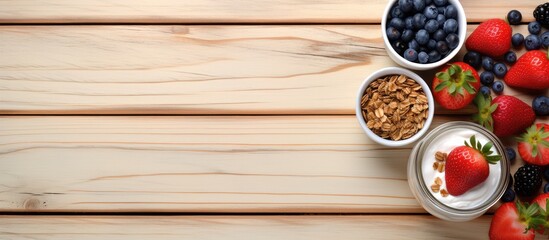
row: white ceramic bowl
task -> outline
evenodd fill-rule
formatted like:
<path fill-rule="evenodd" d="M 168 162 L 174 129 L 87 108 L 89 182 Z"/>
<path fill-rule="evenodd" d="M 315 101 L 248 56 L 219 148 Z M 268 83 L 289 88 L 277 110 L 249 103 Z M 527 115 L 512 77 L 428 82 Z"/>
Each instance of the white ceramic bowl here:
<path fill-rule="evenodd" d="M 388 67 L 379 70 L 373 73 L 363 81 L 359 89 L 356 100 L 356 116 L 361 126 L 368 137 L 379 144 L 392 147 L 403 146 L 407 145 L 416 141 L 425 134 L 430 126 L 434 116 L 435 106 L 434 99 L 428 84 L 419 76 L 413 72 L 409 70 L 398 67 Z M 386 75 L 405 75 L 413 79 L 420 84 L 428 100 L 428 115 L 423 128 L 410 138 L 396 141 L 382 138 L 374 133 L 374 132 L 367 127 L 366 122 L 362 114 L 361 102 L 364 92 L 371 82 Z"/>
<path fill-rule="evenodd" d="M 382 20 L 381 25 L 382 34 L 386 50 L 390 58 L 397 63 L 402 66 L 409 69 L 420 70 L 426 70 L 433 69 L 442 65 L 446 63 L 454 57 L 455 57 L 465 42 L 467 26 L 467 22 L 464 9 L 458 0 L 448 0 L 448 2 L 455 6 L 458 12 L 458 29 L 459 43 L 457 47 L 444 58 L 436 62 L 423 64 L 419 63 L 411 62 L 407 60 L 396 52 L 391 45 L 386 33 L 387 17 L 391 8 L 395 2 L 399 0 L 392 0 L 388 2 L 388 3 L 384 11 Z"/>

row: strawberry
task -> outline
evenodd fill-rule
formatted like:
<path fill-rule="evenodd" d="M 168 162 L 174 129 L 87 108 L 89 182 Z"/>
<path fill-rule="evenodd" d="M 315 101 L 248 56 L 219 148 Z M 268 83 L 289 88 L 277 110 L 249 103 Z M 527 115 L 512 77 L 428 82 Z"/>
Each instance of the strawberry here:
<path fill-rule="evenodd" d="M 540 206 L 540 215 L 547 221 L 549 217 L 549 213 L 547 211 L 549 204 L 549 200 L 548 202 L 549 197 L 549 193 L 545 193 L 536 197 L 532 202 L 532 204 L 536 203 L 537 204 Z M 545 222 L 545 225 L 538 228 L 536 228 L 536 231 L 542 234 L 545 232 L 546 228 L 548 228 L 548 222 Z"/>
<path fill-rule="evenodd" d="M 511 40 L 512 30 L 508 23 L 501 19 L 490 19 L 480 24 L 471 34 L 467 39 L 465 43 L 466 48 L 471 51 L 475 51 L 491 57 L 496 57 L 503 56 L 510 49 L 511 45 Z"/>
<path fill-rule="evenodd" d="M 549 164 L 549 124 L 537 123 L 539 124 L 532 125 L 518 140 L 518 152 L 525 162 L 535 165 L 544 166 Z"/>
<path fill-rule="evenodd" d="M 453 110 L 462 108 L 472 102 L 480 87 L 479 75 L 475 69 L 466 63 L 462 62 L 455 62 L 455 63 L 448 65 L 435 75 L 432 86 L 434 98 L 444 108 Z"/>
<path fill-rule="evenodd" d="M 535 119 L 535 114 L 531 107 L 514 96 L 501 95 L 492 100 L 490 96 L 486 97 L 479 93 L 475 99 L 478 110 L 478 113 L 472 117 L 473 119 L 494 133 L 497 137 L 507 137 L 521 132 L 533 123 Z"/>
<path fill-rule="evenodd" d="M 539 50 L 532 50 L 534 51 L 529 51 L 522 55 L 512 67 L 508 71 L 504 78 L 505 83 L 510 86 L 529 89 L 541 90 L 549 88 L 549 55 L 545 55 L 545 53 Z"/>
<path fill-rule="evenodd" d="M 521 203 L 517 201 L 518 202 L 512 203 L 513 202 L 506 203 L 500 206 L 495 213 L 492 219 L 489 231 L 489 238 L 492 240 L 523 240 L 534 239 L 535 235 L 534 229 L 538 229 L 547 223 L 539 213 L 540 208 L 538 204 L 535 203 L 530 205 Z"/>
<path fill-rule="evenodd" d="M 454 196 L 459 196 L 466 192 L 470 189 L 480 184 L 486 180 L 489 174 L 489 167 L 488 163 L 494 164 L 501 159 L 501 155 L 489 155 L 493 153 L 491 150 L 493 143 L 488 141 L 484 146 L 479 142 L 477 142 L 474 134 L 470 139 L 470 144 L 465 140 L 465 146 L 460 146 L 455 148 L 447 155 L 445 179 L 448 192 L 449 193 Z"/>

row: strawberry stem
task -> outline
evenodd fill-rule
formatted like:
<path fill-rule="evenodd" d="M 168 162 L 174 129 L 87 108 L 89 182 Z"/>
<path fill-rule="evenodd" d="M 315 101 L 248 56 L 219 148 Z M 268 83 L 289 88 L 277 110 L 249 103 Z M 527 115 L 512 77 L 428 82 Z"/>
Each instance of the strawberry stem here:
<path fill-rule="evenodd" d="M 464 144 L 467 146 L 475 149 L 483 155 L 486 160 L 489 164 L 495 164 L 503 157 L 500 155 L 490 155 L 494 152 L 490 150 L 493 146 L 493 142 L 487 142 L 484 146 L 479 142 L 481 141 L 477 141 L 475 135 L 470 136 L 470 143 L 464 140 Z"/>
<path fill-rule="evenodd" d="M 497 109 L 498 105 L 499 104 L 491 104 L 492 100 L 490 96 L 485 96 L 482 94 L 477 94 L 477 95 L 474 100 L 475 105 L 477 106 L 478 112 L 478 113 L 473 115 L 473 120 L 488 129 L 488 130 L 493 131 L 493 126 L 494 122 L 492 117 L 492 113 Z"/>
<path fill-rule="evenodd" d="M 435 76 L 441 80 L 439 84 L 435 88 L 436 92 L 440 91 L 446 88 L 449 94 L 454 95 L 457 93 L 461 95 L 465 95 L 464 90 L 471 94 L 475 94 L 476 92 L 475 88 L 470 84 L 478 81 L 473 75 L 472 71 L 470 70 L 463 71 L 461 67 L 455 64 L 451 64 L 449 68 L 446 71 L 437 73 Z"/>
<path fill-rule="evenodd" d="M 536 157 L 539 151 L 539 145 L 546 146 L 544 147 L 549 147 L 549 141 L 545 140 L 545 139 L 549 137 L 549 132 L 545 132 L 544 126 L 542 126 L 538 131 L 536 124 L 533 124 L 533 125 L 529 127 L 525 133 L 520 137 L 516 140 L 527 143 L 531 146 L 532 150 L 532 157 Z"/>

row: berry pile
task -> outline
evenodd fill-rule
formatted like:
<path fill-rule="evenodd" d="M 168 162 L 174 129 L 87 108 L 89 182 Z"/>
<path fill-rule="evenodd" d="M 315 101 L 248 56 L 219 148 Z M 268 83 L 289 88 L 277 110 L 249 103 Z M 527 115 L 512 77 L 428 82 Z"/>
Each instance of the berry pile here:
<path fill-rule="evenodd" d="M 386 31 L 386 35 L 395 51 L 409 61 L 419 63 L 431 63 L 436 62 L 445 57 L 459 45 L 458 28 L 458 12 L 457 8 L 446 0 L 399 0 L 390 9 Z"/>
<path fill-rule="evenodd" d="M 548 26 L 545 22 L 549 22 L 549 15 L 545 13 L 549 10 L 549 3 L 545 3 L 537 7 L 534 13 L 537 21 L 529 22 L 528 27 L 529 35 L 525 37 L 520 33 L 516 33 L 511 36 L 510 41 L 508 38 L 512 31 L 509 25 L 504 21 L 497 19 L 488 20 L 480 25 L 479 28 L 483 28 L 485 32 L 492 29 L 499 29 L 500 33 L 498 38 L 490 39 L 480 34 L 469 39 L 467 39 L 466 46 L 469 51 L 464 56 L 463 61 L 474 67 L 477 70 L 483 69 L 484 70 L 480 75 L 482 85 L 480 92 L 484 95 L 488 96 L 492 91 L 498 94 L 502 93 L 505 86 L 502 81 L 510 70 L 508 67 L 514 66 L 518 59 L 516 53 L 510 49 L 509 45 L 518 50 L 523 46 L 526 50 L 531 51 L 549 47 L 549 30 L 542 32 L 542 26 Z M 545 110 L 548 99 L 541 97 L 533 105 L 537 115 L 543 116 L 547 115 L 549 110 Z M 517 25 L 521 24 L 522 18 L 522 14 L 517 10 L 511 10 L 507 15 L 507 20 L 510 25 Z M 504 46 L 499 49 L 486 47 L 486 44 L 491 44 L 499 46 Z M 497 78 L 502 80 L 495 80 Z"/>

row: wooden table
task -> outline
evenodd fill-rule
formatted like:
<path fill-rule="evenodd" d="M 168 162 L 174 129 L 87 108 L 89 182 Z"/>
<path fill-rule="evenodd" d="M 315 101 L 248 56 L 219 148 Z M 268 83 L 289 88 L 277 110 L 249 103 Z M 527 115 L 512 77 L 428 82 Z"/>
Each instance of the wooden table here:
<path fill-rule="evenodd" d="M 464 223 L 443 222 L 427 214 L 411 195 L 406 178 L 406 164 L 411 147 L 392 149 L 375 144 L 364 135 L 353 114 L 355 94 L 362 80 L 374 70 L 395 65 L 387 56 L 380 36 L 380 18 L 387 1 L 287 0 L 272 1 L 254 0 L 213 1 L 205 0 L 16 0 L 0 0 L 0 169 L 0 239 L 338 239 L 486 239 L 491 216 Z M 462 0 L 472 30 L 478 23 L 489 18 L 503 18 L 510 9 L 522 10 L 525 21 L 532 20 L 531 11 L 542 1 Z M 468 120 L 473 106 L 459 112 L 449 112 L 438 109 L 433 127 L 452 120 Z M 506 93 L 530 102 L 532 98 L 528 93 L 506 88 Z M 525 25 L 514 29 L 525 33 Z"/>

